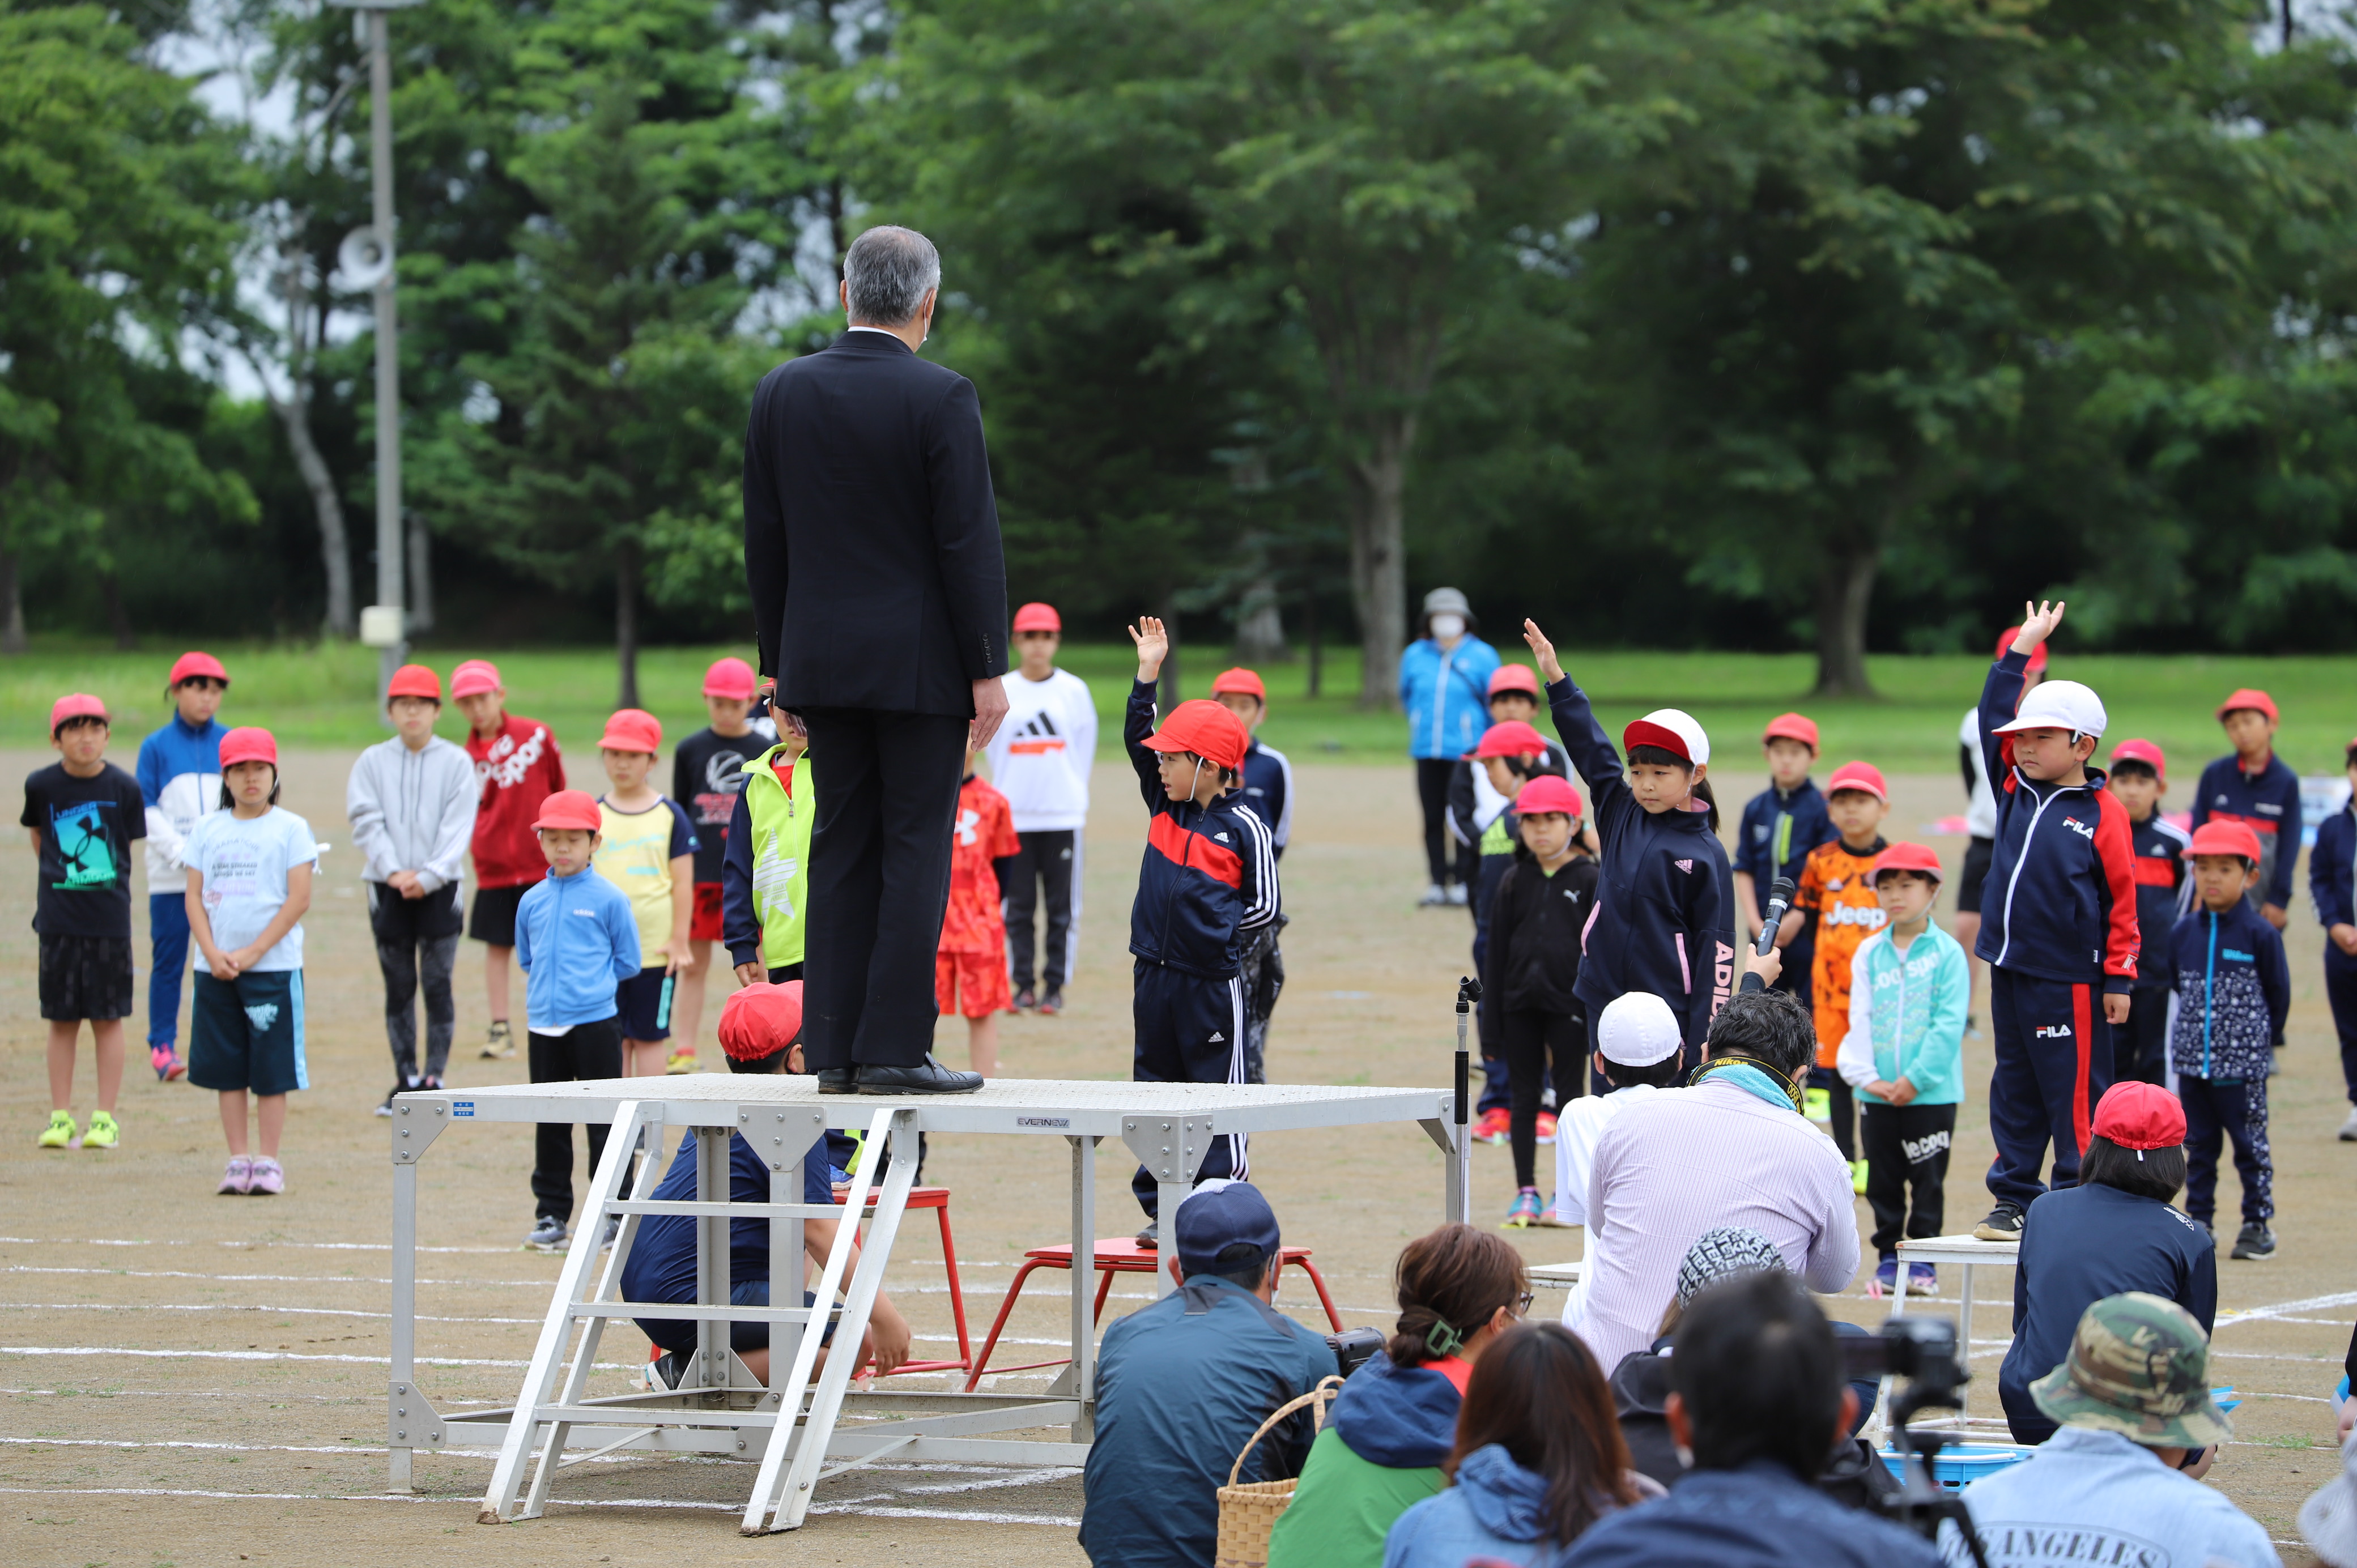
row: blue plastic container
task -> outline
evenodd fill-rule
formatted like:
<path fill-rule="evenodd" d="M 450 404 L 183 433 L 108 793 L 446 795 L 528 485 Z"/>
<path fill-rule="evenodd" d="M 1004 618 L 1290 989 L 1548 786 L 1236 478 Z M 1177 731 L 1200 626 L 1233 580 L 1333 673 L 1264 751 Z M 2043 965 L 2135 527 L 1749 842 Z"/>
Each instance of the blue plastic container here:
<path fill-rule="evenodd" d="M 1945 1490 L 1957 1490 L 2029 1458 L 2036 1452 L 2033 1447 L 1966 1442 L 1943 1445 L 1933 1466 L 1933 1480 Z M 1879 1455 L 1893 1476 L 1904 1480 L 1904 1459 L 1895 1449 L 1885 1448 Z"/>

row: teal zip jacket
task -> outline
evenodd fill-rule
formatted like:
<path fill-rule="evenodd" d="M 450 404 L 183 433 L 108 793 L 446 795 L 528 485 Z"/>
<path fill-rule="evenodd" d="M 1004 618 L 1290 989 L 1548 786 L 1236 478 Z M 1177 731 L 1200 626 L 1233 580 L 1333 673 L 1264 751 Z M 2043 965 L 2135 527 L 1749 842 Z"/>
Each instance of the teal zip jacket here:
<path fill-rule="evenodd" d="M 1907 1079 L 1918 1090 L 1911 1104 L 1955 1104 L 1963 1100 L 1962 1046 L 1969 993 L 1969 978 L 1964 950 L 1933 922 L 1910 942 L 1903 957 L 1895 948 L 1889 926 L 1870 936 L 1853 955 L 1850 1026 L 1837 1055 L 1836 1068 L 1846 1081 L 1863 1094 L 1867 1083 Z M 1883 1103 L 1879 1096 L 1866 1095 L 1874 1103 Z"/>

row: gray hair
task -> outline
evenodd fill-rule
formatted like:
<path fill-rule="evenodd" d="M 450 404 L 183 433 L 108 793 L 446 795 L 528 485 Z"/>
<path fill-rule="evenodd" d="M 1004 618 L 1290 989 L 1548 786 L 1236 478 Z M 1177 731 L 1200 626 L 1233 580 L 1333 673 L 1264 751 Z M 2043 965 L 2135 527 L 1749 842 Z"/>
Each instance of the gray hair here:
<path fill-rule="evenodd" d="M 851 244 L 845 262 L 848 315 L 852 322 L 897 327 L 914 321 L 925 295 L 940 286 L 941 266 L 937 250 L 928 239 L 911 229 L 887 225 L 866 230 Z"/>

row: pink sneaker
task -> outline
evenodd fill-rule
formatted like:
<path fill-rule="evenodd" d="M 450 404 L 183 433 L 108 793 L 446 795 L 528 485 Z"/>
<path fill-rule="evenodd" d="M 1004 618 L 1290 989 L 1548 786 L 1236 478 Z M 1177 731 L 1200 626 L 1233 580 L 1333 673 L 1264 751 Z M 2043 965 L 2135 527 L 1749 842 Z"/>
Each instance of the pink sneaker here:
<path fill-rule="evenodd" d="M 245 1195 L 253 1190 L 253 1162 L 246 1155 L 234 1155 L 230 1158 L 217 1193 L 224 1195 Z"/>
<path fill-rule="evenodd" d="M 257 1157 L 252 1161 L 250 1193 L 258 1196 L 277 1195 L 283 1193 L 285 1187 L 285 1175 L 279 1161 L 271 1157 Z"/>

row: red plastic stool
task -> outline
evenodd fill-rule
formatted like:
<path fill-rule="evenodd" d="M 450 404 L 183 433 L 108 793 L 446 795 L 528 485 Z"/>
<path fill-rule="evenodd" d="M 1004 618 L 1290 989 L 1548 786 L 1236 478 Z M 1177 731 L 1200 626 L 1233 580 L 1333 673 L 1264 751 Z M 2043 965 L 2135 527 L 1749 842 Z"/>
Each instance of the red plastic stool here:
<path fill-rule="evenodd" d="M 1072 1250 L 1069 1243 L 1028 1250 L 986 1337 L 979 1359 L 975 1360 L 964 1391 L 974 1391 L 988 1366 L 993 1349 L 1029 1275 L 1037 1269 L 1071 1270 Z M 1098 1239 L 1093 1246 L 1094 1266 L 1102 1277 L 1093 1303 L 1092 1322 L 1100 1320 L 1114 1276 L 1125 1273 L 1154 1274 L 1159 1265 L 1159 1251 L 1140 1246 L 1133 1237 Z M 1298 1267 L 1308 1274 L 1334 1331 L 1340 1334 L 1343 1326 L 1320 1274 L 1311 1262 L 1311 1249 L 1286 1245 L 1281 1248 L 1280 1272 L 1286 1266 Z M 1001 1369 L 1010 1372 L 1065 1364 L 1069 1357 Z"/>
<path fill-rule="evenodd" d="M 957 1359 L 909 1360 L 895 1369 L 895 1375 L 966 1369 L 973 1364 L 968 1326 L 963 1307 L 962 1285 L 955 1254 L 949 1211 L 950 1189 L 939 1187 L 917 1187 L 910 1191 L 905 1207 L 909 1210 L 929 1209 L 936 1211 L 959 1351 Z M 832 1197 L 837 1205 L 845 1204 L 848 1189 L 837 1189 Z M 878 1194 L 871 1190 L 863 1211 L 871 1214 Z"/>

